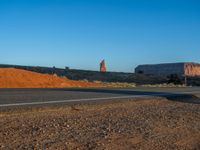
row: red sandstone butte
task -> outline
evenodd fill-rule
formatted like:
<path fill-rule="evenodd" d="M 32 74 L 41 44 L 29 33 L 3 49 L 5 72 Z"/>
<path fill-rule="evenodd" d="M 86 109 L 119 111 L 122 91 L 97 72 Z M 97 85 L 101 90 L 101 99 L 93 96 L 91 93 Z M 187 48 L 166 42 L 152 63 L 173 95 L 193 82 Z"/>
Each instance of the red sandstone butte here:
<path fill-rule="evenodd" d="M 100 64 L 100 72 L 106 72 L 106 69 L 105 60 L 102 60 Z"/>

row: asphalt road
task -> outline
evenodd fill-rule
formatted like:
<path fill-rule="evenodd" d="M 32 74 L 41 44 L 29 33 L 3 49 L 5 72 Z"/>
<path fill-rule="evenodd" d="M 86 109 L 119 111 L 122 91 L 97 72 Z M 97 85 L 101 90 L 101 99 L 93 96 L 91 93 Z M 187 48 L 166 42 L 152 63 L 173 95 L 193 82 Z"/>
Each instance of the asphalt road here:
<path fill-rule="evenodd" d="M 171 96 L 176 96 L 191 97 L 196 98 L 195 102 L 199 103 L 200 101 L 197 97 L 192 97 L 196 94 L 200 94 L 200 88 L 198 87 L 190 87 L 186 88 L 143 88 L 121 89 L 108 89 L 98 88 L 94 89 L 94 88 L 89 89 L 79 88 L 74 88 L 52 89 L 0 89 L 0 107 L 25 106 L 36 105 L 59 104 L 76 102 L 77 103 L 87 101 L 96 101 L 109 100 L 124 99 L 128 99 L 138 97 L 159 96 L 168 98 L 169 100 Z"/>

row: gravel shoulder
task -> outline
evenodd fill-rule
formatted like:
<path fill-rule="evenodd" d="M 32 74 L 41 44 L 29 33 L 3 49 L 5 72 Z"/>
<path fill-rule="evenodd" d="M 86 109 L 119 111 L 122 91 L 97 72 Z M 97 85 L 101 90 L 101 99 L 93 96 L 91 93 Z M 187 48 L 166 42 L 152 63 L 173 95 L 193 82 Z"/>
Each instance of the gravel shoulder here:
<path fill-rule="evenodd" d="M 4 150 L 15 149 L 49 149 L 53 150 L 58 149 L 96 149 L 100 150 L 103 149 L 114 150 L 131 149 L 170 150 L 176 149 L 187 150 L 200 149 L 200 104 L 195 104 L 173 101 L 168 100 L 164 98 L 144 98 L 146 99 L 121 101 L 87 104 L 51 107 L 39 108 L 28 110 L 20 110 L 0 112 L 0 149 Z"/>

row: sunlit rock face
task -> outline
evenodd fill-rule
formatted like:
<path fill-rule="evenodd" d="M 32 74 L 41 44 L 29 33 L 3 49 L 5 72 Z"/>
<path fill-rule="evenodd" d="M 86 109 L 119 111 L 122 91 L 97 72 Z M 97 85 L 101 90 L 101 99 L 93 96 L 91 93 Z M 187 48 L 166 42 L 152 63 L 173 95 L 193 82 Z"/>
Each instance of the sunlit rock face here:
<path fill-rule="evenodd" d="M 179 76 L 200 76 L 200 64 L 188 62 L 183 62 L 185 63 L 169 63 L 163 64 L 145 65 L 140 65 L 135 69 L 135 73 L 139 74 L 154 75 L 163 76 L 167 76 L 173 74 L 175 74 Z"/>
<path fill-rule="evenodd" d="M 194 63 L 185 63 L 184 66 L 184 74 L 187 76 L 200 76 L 200 64 Z"/>
<path fill-rule="evenodd" d="M 106 69 L 105 60 L 102 60 L 100 64 L 100 72 L 106 72 Z"/>

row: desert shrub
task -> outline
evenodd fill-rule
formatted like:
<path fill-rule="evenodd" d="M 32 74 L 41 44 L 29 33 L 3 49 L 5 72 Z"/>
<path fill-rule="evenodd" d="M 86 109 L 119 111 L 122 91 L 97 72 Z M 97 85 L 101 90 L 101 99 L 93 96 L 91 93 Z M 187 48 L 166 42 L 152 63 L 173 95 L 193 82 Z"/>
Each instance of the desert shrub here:
<path fill-rule="evenodd" d="M 182 84 L 182 80 L 180 78 L 177 74 L 170 74 L 172 75 L 168 76 L 168 83 L 172 83 L 176 85 L 181 84 Z"/>
<path fill-rule="evenodd" d="M 90 82 L 86 79 L 84 79 L 80 81 L 86 82 Z"/>
<path fill-rule="evenodd" d="M 183 87 L 185 86 L 181 84 L 177 84 L 169 83 L 170 84 L 165 83 L 163 84 L 145 84 L 140 86 L 145 87 L 157 87 L 161 88 L 166 87 Z"/>

